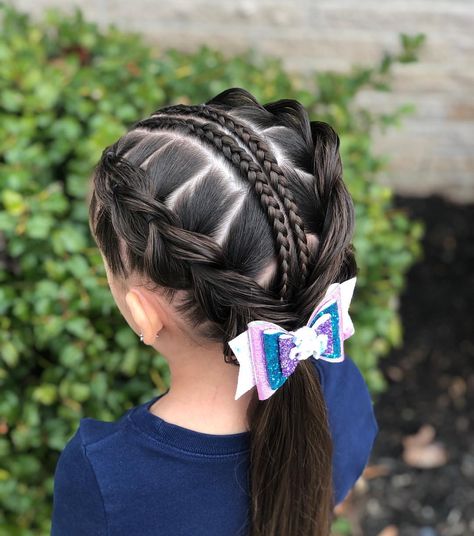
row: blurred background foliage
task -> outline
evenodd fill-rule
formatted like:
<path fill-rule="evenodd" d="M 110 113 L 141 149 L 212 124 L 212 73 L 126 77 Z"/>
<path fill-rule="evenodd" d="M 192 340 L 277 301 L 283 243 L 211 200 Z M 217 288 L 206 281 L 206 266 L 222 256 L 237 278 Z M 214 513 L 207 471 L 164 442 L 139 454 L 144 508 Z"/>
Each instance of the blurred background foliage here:
<path fill-rule="evenodd" d="M 89 233 L 86 196 L 91 172 L 103 149 L 121 135 L 134 121 L 169 103 L 201 103 L 230 86 L 245 87 L 262 102 L 292 97 L 298 99 L 309 109 L 312 118 L 329 122 L 340 135 L 345 178 L 356 205 L 356 247 L 360 271 L 352 308 L 357 335 L 348 341 L 348 354 L 358 363 L 373 393 L 384 390 L 384 379 L 377 369 L 377 360 L 402 339 L 401 325 L 397 309 L 407 270 L 420 254 L 421 222 L 412 221 L 392 204 L 392 190 L 377 183 L 377 173 L 387 164 L 387 156 L 375 155 L 372 148 L 374 129 L 395 126 L 412 108 L 406 105 L 389 114 L 376 114 L 353 105 L 358 92 L 366 88 L 389 92 L 392 64 L 415 61 L 424 35 L 401 35 L 399 54 L 386 53 L 374 67 L 356 66 L 348 73 L 318 72 L 306 78 L 287 75 L 279 59 L 259 56 L 254 49 L 231 58 L 204 45 L 192 55 L 172 49 L 163 51 L 150 48 L 138 34 L 126 34 L 113 27 L 103 30 L 85 20 L 78 9 L 72 16 L 49 9 L 39 22 L 7 5 L 0 5 L 0 536 L 49 534 L 54 469 L 58 455 L 84 415 L 112 421 L 131 406 L 144 401 L 167 388 L 168 372 L 164 359 L 141 345 L 121 316 L 110 293 L 99 253 Z"/>

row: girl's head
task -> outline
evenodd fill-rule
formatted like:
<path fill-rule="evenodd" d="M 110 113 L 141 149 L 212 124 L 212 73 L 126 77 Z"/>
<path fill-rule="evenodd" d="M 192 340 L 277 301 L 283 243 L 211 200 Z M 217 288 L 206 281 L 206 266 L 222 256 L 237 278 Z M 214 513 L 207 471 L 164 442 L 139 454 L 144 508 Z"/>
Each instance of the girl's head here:
<path fill-rule="evenodd" d="M 202 105 L 165 107 L 135 124 L 125 135 L 104 151 L 95 171 L 90 206 L 90 227 L 104 259 L 111 288 L 120 309 L 131 325 L 150 326 L 149 341 L 163 317 L 152 309 L 171 314 L 184 335 L 202 345 L 218 345 L 228 366 L 239 365 L 228 344 L 251 320 L 268 320 L 290 331 L 302 326 L 331 283 L 346 281 L 357 274 L 351 241 L 354 222 L 352 201 L 343 182 L 338 135 L 326 122 L 310 121 L 302 104 L 290 99 L 262 105 L 245 89 L 231 88 Z M 331 466 L 332 450 L 325 406 L 314 365 L 306 359 L 268 401 L 259 401 L 255 392 L 248 414 L 251 437 L 250 472 L 251 510 L 251 535 L 328 535 L 333 503 Z M 139 319 L 133 296 L 123 293 L 131 281 L 140 283 L 156 298 Z"/>

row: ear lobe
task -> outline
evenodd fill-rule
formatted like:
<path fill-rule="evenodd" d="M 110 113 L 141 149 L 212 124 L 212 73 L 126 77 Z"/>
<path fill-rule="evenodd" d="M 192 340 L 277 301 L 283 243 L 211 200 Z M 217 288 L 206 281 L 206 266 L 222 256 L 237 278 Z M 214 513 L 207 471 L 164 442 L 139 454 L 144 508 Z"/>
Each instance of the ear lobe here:
<path fill-rule="evenodd" d="M 152 344 L 155 341 L 156 333 L 162 329 L 163 323 L 152 305 L 140 291 L 135 288 L 131 288 L 126 294 L 125 299 L 133 319 L 138 329 L 138 332 L 143 334 L 143 341 L 148 344 Z"/>

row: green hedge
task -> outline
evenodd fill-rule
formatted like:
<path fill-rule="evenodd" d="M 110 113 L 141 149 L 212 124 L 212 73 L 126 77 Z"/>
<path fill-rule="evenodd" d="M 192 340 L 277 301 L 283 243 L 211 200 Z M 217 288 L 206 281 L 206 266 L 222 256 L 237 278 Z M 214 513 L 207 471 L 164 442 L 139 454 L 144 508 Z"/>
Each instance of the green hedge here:
<path fill-rule="evenodd" d="M 84 415 L 112 421 L 130 407 L 166 388 L 169 377 L 163 358 L 148 351 L 123 321 L 109 291 L 101 260 L 88 228 L 86 194 L 90 173 L 103 148 L 123 133 L 128 125 L 162 105 L 179 102 L 200 103 L 230 86 L 244 86 L 263 102 L 291 96 L 302 101 L 316 118 L 330 122 L 340 134 L 345 177 L 357 206 L 356 246 L 361 270 L 352 309 L 357 335 L 349 340 L 348 352 L 359 364 L 373 392 L 384 389 L 384 381 L 377 368 L 377 359 L 402 340 L 396 301 L 403 287 L 405 274 L 418 255 L 421 226 L 393 208 L 390 189 L 377 184 L 376 177 L 387 159 L 372 152 L 373 129 L 394 124 L 412 108 L 406 106 L 389 115 L 377 115 L 354 106 L 354 97 L 363 87 L 389 91 L 390 69 L 394 62 L 414 61 L 423 36 L 402 36 L 400 54 L 386 54 L 375 68 L 357 66 L 347 75 L 319 72 L 305 78 L 290 77 L 277 59 L 259 57 L 255 50 L 230 58 L 205 46 L 191 55 L 174 50 L 158 51 L 147 46 L 139 35 L 121 33 L 115 27 L 102 31 L 84 19 L 79 11 L 69 17 L 50 10 L 40 23 L 0 3 L 0 264 L 0 536 L 49 534 L 53 472 L 58 455 Z"/>

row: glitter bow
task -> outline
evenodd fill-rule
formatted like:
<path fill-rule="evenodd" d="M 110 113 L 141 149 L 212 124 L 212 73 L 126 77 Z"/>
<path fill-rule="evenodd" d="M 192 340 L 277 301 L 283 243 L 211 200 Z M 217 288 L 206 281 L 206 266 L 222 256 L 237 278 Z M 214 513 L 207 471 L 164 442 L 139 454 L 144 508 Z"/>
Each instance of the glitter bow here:
<path fill-rule="evenodd" d="M 247 324 L 248 329 L 228 342 L 240 365 L 235 401 L 256 384 L 259 400 L 268 399 L 286 380 L 294 371 L 299 361 L 312 356 L 332 363 L 344 361 L 343 341 L 351 336 L 355 330 L 348 312 L 356 281 L 355 277 L 342 283 L 335 283 L 329 286 L 324 297 L 313 311 L 306 325 L 294 331 L 288 331 L 273 323 L 264 321 L 252 321 Z"/>

